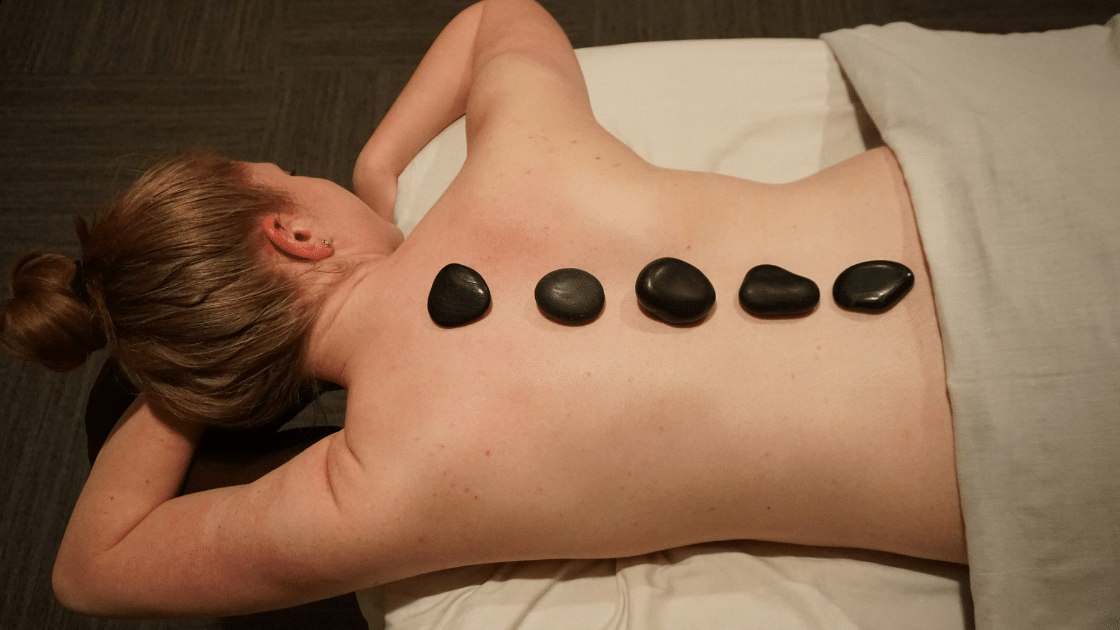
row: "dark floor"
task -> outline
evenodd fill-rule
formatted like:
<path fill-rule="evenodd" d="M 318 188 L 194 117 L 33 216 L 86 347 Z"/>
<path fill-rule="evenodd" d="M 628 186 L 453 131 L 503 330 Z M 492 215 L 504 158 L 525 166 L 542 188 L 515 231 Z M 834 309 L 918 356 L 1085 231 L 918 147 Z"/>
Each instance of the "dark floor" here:
<path fill-rule="evenodd" d="M 439 30 L 467 2 L 447 0 L 1 0 L 0 13 L 0 261 L 5 267 L 17 253 L 35 247 L 77 254 L 71 216 L 90 211 L 153 156 L 198 147 L 214 148 L 244 159 L 274 161 L 303 174 L 327 177 L 347 186 L 354 157 Z M 60 375 L 0 358 L 0 628 L 363 628 L 352 597 L 287 611 L 225 620 L 143 622 L 91 620 L 67 613 L 54 602 L 49 585 L 50 567 L 70 509 L 88 471 L 81 420 L 85 397 L 103 357 L 72 373 Z M 810 37 L 842 27 L 902 20 L 933 28 L 1001 32 L 1049 29 L 1104 22 L 1120 10 L 1120 0 L 1047 0 L 1040 2 L 965 0 L 551 0 L 545 2 L 578 47 L 650 40 L 743 37 Z"/>

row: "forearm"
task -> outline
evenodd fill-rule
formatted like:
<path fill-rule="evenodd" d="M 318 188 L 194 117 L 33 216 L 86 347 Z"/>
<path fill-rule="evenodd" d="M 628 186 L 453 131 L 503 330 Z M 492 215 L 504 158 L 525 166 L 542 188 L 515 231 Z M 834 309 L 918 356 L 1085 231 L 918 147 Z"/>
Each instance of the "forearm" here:
<path fill-rule="evenodd" d="M 160 420 L 140 396 L 132 405 L 118 423 L 96 459 L 67 527 L 55 566 L 54 580 L 56 592 L 65 602 L 76 591 L 80 590 L 83 573 L 98 557 L 114 548 L 156 508 L 178 495 L 203 429 L 202 425 Z"/>
<path fill-rule="evenodd" d="M 405 87 L 362 150 L 355 166 L 354 179 L 355 193 L 372 206 L 371 200 L 376 199 L 377 191 L 372 189 L 380 178 L 390 177 L 394 180 L 418 152 L 441 131 L 464 114 L 472 80 L 473 49 L 483 8 L 481 3 L 467 8 L 455 17 L 442 31 L 428 51 Z"/>

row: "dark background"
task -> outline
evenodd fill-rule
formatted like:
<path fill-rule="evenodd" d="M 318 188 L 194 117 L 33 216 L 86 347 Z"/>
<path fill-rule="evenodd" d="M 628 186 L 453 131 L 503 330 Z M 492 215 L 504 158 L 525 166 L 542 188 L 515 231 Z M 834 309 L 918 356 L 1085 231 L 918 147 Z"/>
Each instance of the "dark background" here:
<path fill-rule="evenodd" d="M 276 162 L 303 175 L 327 177 L 347 187 L 356 155 L 442 26 L 468 2 L 447 0 L 0 0 L 0 262 L 5 268 L 21 252 L 37 247 L 78 255 L 71 216 L 92 211 L 154 157 L 193 148 L 217 149 L 240 159 Z M 49 575 L 57 546 L 88 469 L 82 421 L 85 399 L 104 358 L 100 352 L 82 369 L 61 375 L 0 356 L 0 629 L 117 628 L 365 628 L 352 596 L 279 612 L 218 620 L 134 622 L 87 619 L 62 610 L 52 598 Z M 1120 0 L 894 0 L 545 0 L 576 47 L 656 40 L 749 37 L 817 37 L 820 33 L 861 24 L 907 21 L 929 28 L 1003 33 L 1101 24 L 1120 11 Z"/>

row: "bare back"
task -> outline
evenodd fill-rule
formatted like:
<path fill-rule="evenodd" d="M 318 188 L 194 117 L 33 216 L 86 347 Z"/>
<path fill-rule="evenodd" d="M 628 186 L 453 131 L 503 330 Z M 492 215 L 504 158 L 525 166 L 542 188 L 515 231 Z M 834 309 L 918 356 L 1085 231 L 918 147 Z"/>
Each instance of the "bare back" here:
<path fill-rule="evenodd" d="M 622 556 L 707 540 L 754 538 L 820 545 L 858 546 L 945 559 L 963 556 L 941 345 L 928 278 L 905 183 L 891 151 L 870 151 L 808 179 L 782 186 L 652 167 L 608 134 L 585 112 L 559 99 L 556 112 L 540 100 L 530 116 L 493 117 L 470 133 L 470 154 L 461 174 L 395 255 L 380 281 L 355 300 L 371 322 L 365 357 L 351 387 L 344 439 L 361 472 L 342 486 L 341 495 L 375 530 L 386 549 L 411 549 L 391 577 L 455 565 L 511 559 Z M 644 264 L 663 256 L 679 257 L 702 269 L 719 296 L 713 313 L 699 326 L 669 326 L 644 314 L 635 299 L 634 280 Z M 825 297 L 816 311 L 805 318 L 765 320 L 747 315 L 735 298 L 748 268 L 773 263 L 815 280 Z M 897 307 L 879 316 L 840 310 L 828 296 L 835 276 L 854 263 L 876 259 L 898 260 L 916 272 L 916 287 Z M 479 322 L 457 329 L 440 329 L 426 316 L 426 297 L 437 270 L 453 261 L 478 269 L 492 289 L 493 307 Z M 532 296 L 540 277 L 564 266 L 585 269 L 601 280 L 608 299 L 602 316 L 587 326 L 560 326 L 541 315 Z M 525 73 L 521 89 L 531 92 L 532 72 Z"/>

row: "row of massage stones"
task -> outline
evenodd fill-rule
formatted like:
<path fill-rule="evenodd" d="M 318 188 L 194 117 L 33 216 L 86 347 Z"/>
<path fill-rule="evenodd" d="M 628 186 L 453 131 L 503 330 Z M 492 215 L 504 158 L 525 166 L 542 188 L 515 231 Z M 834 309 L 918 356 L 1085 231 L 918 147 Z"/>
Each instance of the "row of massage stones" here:
<path fill-rule="evenodd" d="M 679 259 L 667 257 L 652 261 L 638 274 L 636 285 L 637 301 L 649 315 L 671 324 L 690 324 L 702 320 L 715 304 L 716 294 L 713 285 L 699 269 Z M 820 292 L 815 282 L 777 266 L 764 264 L 754 267 L 746 275 L 737 296 L 745 312 L 761 318 L 796 317 L 811 313 L 819 302 Z M 913 285 L 914 277 L 909 268 L 897 262 L 877 260 L 856 264 L 840 273 L 833 286 L 833 299 L 842 308 L 857 312 L 880 313 L 890 309 L 906 295 Z M 606 302 L 602 284 L 591 274 L 580 269 L 566 268 L 547 273 L 535 287 L 535 299 L 541 312 L 556 322 L 569 325 L 586 325 L 598 317 Z M 433 322 L 444 327 L 462 326 L 479 319 L 490 306 L 490 294 L 487 284 L 479 273 L 468 267 L 453 263 L 444 267 L 435 278 L 428 299 L 428 309 Z"/>

